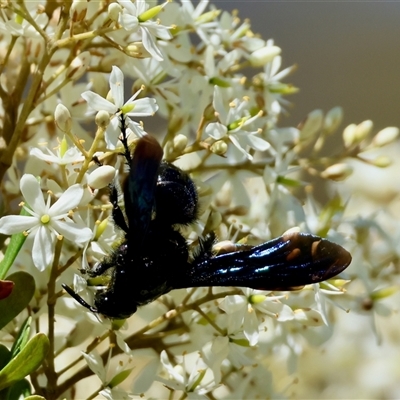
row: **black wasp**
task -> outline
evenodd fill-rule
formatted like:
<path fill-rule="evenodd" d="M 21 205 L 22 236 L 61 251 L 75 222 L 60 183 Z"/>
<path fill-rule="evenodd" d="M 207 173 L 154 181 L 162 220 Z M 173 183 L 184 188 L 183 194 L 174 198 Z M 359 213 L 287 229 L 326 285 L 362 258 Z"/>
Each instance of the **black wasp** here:
<path fill-rule="evenodd" d="M 152 136 L 147 135 L 139 139 L 132 158 L 128 147 L 125 129 L 121 129 L 123 135 L 124 155 L 130 167 L 130 171 L 123 188 L 125 215 L 118 204 L 118 191 L 115 185 L 111 185 L 110 200 L 113 206 L 112 216 L 115 224 L 124 232 L 121 244 L 107 257 L 88 272 L 90 277 L 107 276 L 110 280 L 106 287 L 96 292 L 93 307 L 64 283 L 63 288 L 79 303 L 93 312 L 102 314 L 111 319 L 122 319 L 130 316 L 141 306 L 174 289 L 197 287 L 224 286 L 240 286 L 263 290 L 289 290 L 308 284 L 320 282 L 335 276 L 345 269 L 351 262 L 351 255 L 340 246 L 320 237 L 305 233 L 292 232 L 254 247 L 246 246 L 244 250 L 217 255 L 213 251 L 216 236 L 212 233 L 201 240 L 197 251 L 191 252 L 178 227 L 196 222 L 198 214 L 198 197 L 195 184 L 187 174 L 173 165 L 162 160 L 163 152 L 161 147 Z"/>

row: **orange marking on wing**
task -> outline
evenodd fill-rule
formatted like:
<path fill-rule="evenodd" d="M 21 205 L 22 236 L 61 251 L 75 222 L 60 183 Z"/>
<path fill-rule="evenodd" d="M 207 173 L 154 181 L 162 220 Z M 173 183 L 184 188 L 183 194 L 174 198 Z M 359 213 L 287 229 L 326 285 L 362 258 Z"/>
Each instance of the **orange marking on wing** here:
<path fill-rule="evenodd" d="M 301 249 L 299 248 L 295 248 L 287 255 L 286 259 L 287 261 L 291 261 L 295 259 L 301 255 Z"/>
<path fill-rule="evenodd" d="M 311 248 L 311 255 L 313 259 L 316 258 L 317 258 L 317 254 L 319 243 L 320 245 L 321 240 L 317 241 L 316 241 L 312 243 Z"/>

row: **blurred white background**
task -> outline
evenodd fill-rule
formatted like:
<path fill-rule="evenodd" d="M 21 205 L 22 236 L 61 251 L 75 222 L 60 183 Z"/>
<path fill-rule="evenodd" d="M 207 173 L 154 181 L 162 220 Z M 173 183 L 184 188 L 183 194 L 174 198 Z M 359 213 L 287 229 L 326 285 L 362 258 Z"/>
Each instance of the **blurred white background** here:
<path fill-rule="evenodd" d="M 378 1 L 369 2 L 365 1 L 269 1 L 265 0 L 255 1 L 216 0 L 212 2 L 219 8 L 227 10 L 238 9 L 240 18 L 250 18 L 253 31 L 260 34 L 264 39 L 273 38 L 276 44 L 282 48 L 283 68 L 297 63 L 299 69 L 286 80 L 301 89 L 299 93 L 288 98 L 295 104 L 289 119 L 282 121 L 282 125 L 296 125 L 313 109 L 320 108 L 326 111 L 339 104 L 344 110 L 344 126 L 350 123 L 358 123 L 366 119 L 373 120 L 375 128 L 379 130 L 386 126 L 400 126 L 400 2 Z"/>

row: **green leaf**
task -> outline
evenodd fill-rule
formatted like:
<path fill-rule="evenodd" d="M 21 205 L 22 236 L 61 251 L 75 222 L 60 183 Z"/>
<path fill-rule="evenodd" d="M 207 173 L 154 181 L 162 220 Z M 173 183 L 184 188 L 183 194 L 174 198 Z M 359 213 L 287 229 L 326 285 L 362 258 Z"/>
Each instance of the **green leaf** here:
<path fill-rule="evenodd" d="M 15 340 L 11 350 L 12 356 L 12 358 L 14 358 L 28 342 L 30 334 L 30 330 L 32 319 L 32 317 L 28 317 L 23 324 L 20 329 L 17 337 Z"/>
<path fill-rule="evenodd" d="M 11 353 L 6 346 L 0 344 L 0 369 L 7 365 L 11 358 Z"/>
<path fill-rule="evenodd" d="M 30 274 L 20 271 L 10 275 L 7 279 L 13 281 L 15 284 L 13 291 L 8 297 L 0 301 L 0 329 L 1 329 L 20 313 L 29 303 L 33 296 L 35 289 L 35 285 L 34 278 Z"/>
<path fill-rule="evenodd" d="M 31 395 L 31 386 L 28 380 L 24 379 L 17 382 L 7 389 L 6 389 L 0 393 L 0 397 L 1 399 L 10 400 L 14 400 L 18 399 L 23 398 L 25 399 L 26 397 Z M 4 391 L 4 397 L 2 397 L 3 393 Z"/>
<path fill-rule="evenodd" d="M 277 183 L 290 187 L 295 187 L 293 188 L 305 186 L 306 184 L 305 182 L 295 179 L 288 178 L 283 176 L 278 176 L 277 179 Z"/>
<path fill-rule="evenodd" d="M 47 400 L 43 397 L 38 395 L 33 395 L 31 396 L 27 397 L 23 400 Z"/>
<path fill-rule="evenodd" d="M 112 379 L 107 386 L 111 388 L 112 388 L 118 385 L 123 382 L 126 378 L 128 378 L 133 368 L 125 370 L 124 370 L 115 375 Z"/>
<path fill-rule="evenodd" d="M 38 333 L 31 339 L 15 358 L 12 359 L 0 372 L 0 390 L 4 389 L 21 380 L 39 367 L 42 363 L 49 349 L 49 341 L 46 335 L 42 333 Z"/>
<path fill-rule="evenodd" d="M 0 279 L 4 279 L 9 270 L 14 262 L 22 246 L 26 239 L 26 235 L 22 233 L 18 233 L 11 236 L 10 244 L 8 246 L 3 259 L 0 263 Z M 24 216 L 29 216 L 30 214 L 22 207 L 20 214 Z"/>

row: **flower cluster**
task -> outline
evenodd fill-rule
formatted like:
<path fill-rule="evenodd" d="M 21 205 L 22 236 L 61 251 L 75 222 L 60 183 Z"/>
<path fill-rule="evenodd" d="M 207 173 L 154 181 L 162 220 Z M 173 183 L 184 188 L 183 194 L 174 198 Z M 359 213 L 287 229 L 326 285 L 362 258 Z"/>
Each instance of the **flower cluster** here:
<path fill-rule="evenodd" d="M 339 145 L 342 111 L 338 106 L 325 113 L 315 109 L 296 127 L 281 126 L 281 118 L 288 104 L 286 97 L 298 89 L 284 82 L 294 68 L 282 68 L 281 48 L 253 33 L 249 22 L 200 0 L 196 6 L 189 0 L 161 3 L 145 0 L 33 2 L 3 2 L 1 12 L 1 113 L 0 173 L 3 199 L 0 233 L 13 237 L 3 242 L 0 280 L 16 281 L 12 301 L 22 307 L 0 307 L 0 340 L 11 348 L 5 365 L 16 372 L 24 351 L 36 352 L 21 374 L 9 379 L 0 371 L 0 391 L 8 387 L 30 393 L 52 400 L 60 397 L 122 399 L 139 395 L 157 398 L 273 398 L 286 395 L 280 380 L 295 372 L 308 345 L 324 345 L 333 334 L 335 317 L 349 309 L 369 315 L 378 338 L 380 329 L 374 314 L 389 316 L 393 307 L 381 300 L 394 298 L 393 276 L 398 276 L 398 237 L 400 226 L 392 217 L 391 208 L 380 214 L 353 212 L 349 192 L 353 186 L 341 184 L 363 165 L 375 168 L 387 167 L 391 161 L 378 150 L 396 140 L 399 129 L 390 127 L 374 134 L 371 121 L 345 127 Z M 163 149 L 164 159 L 190 174 L 198 188 L 200 209 L 197 221 L 181 230 L 191 249 L 212 230 L 219 239 L 251 246 L 281 235 L 294 226 L 344 245 L 353 255 L 353 265 L 340 278 L 309 286 L 295 293 L 265 291 L 243 288 L 190 288 L 171 292 L 141 308 L 127 321 L 107 320 L 88 311 L 62 290 L 61 283 L 73 284 L 75 291 L 92 304 L 92 293 L 108 283 L 86 273 L 114 251 L 122 238 L 111 217 L 113 207 L 124 209 L 121 186 L 126 170 L 122 156 L 125 144 L 134 149 L 137 139 L 149 134 L 156 136 Z M 115 187 L 121 198 L 109 203 L 109 186 Z M 314 194 L 314 186 L 325 193 L 323 204 Z M 332 138 L 336 138 L 337 150 L 332 151 Z M 18 272 L 8 276 L 10 266 Z M 23 378 L 30 373 L 30 384 Z"/>

